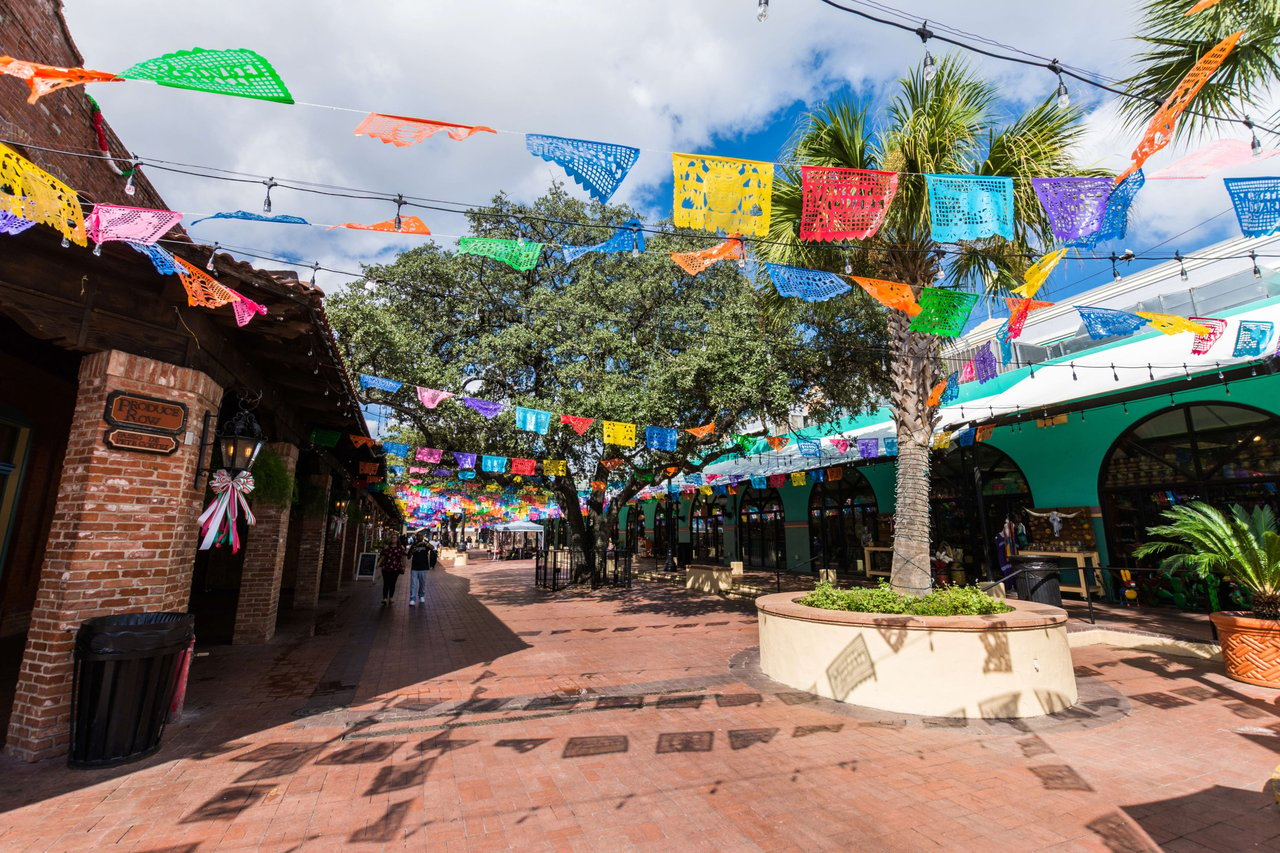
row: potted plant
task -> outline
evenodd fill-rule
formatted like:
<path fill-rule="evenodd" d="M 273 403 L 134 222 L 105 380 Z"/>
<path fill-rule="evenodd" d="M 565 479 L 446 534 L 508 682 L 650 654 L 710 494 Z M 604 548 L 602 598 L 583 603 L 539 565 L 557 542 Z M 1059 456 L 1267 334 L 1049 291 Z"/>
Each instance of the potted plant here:
<path fill-rule="evenodd" d="M 1148 533 L 1161 539 L 1141 545 L 1134 552 L 1135 557 L 1164 556 L 1160 567 L 1166 570 L 1191 569 L 1204 579 L 1219 574 L 1245 589 L 1252 601 L 1252 611 L 1217 611 L 1210 616 L 1218 632 L 1228 677 L 1242 682 L 1280 689 L 1280 540 L 1275 513 L 1268 507 L 1257 507 L 1249 511 L 1234 504 L 1229 515 L 1203 502 L 1193 502 L 1167 509 L 1161 514 L 1170 523 L 1149 528 Z"/>

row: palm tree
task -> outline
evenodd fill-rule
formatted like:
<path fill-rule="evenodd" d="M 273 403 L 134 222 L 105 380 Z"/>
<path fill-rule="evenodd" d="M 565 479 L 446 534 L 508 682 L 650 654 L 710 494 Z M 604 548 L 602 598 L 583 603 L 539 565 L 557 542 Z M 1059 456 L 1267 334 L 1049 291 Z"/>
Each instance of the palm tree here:
<path fill-rule="evenodd" d="M 758 248 L 769 261 L 887 279 L 908 284 L 917 297 L 925 286 L 946 286 L 975 289 L 993 296 L 1019 284 L 1027 267 L 1053 239 L 1029 177 L 1083 174 L 1072 162 L 1071 149 L 1081 136 L 1080 111 L 1046 102 L 1008 120 L 994 85 L 977 78 L 964 63 L 948 58 L 938 63 L 932 80 L 919 67 L 900 82 L 880 128 L 874 127 L 866 104 L 843 102 L 824 106 L 801 121 L 784 157 L 791 164 L 894 171 L 900 174 L 898 190 L 882 228 L 870 239 L 854 243 L 802 243 L 798 237 L 802 195 L 798 171 L 790 166 L 775 184 L 770 244 Z M 924 594 L 930 586 L 930 447 L 938 410 L 927 401 L 940 376 L 940 336 L 909 331 L 910 317 L 893 309 L 886 317 L 891 379 L 889 401 L 898 436 L 895 530 L 891 585 L 905 594 Z M 982 241 L 944 248 L 932 238 L 925 177 L 929 173 L 997 175 L 1015 178 L 1015 239 Z M 858 291 L 822 305 L 823 311 L 848 311 L 848 300 L 866 298 Z M 780 299 L 773 307 L 780 313 L 804 309 Z"/>
<path fill-rule="evenodd" d="M 1134 552 L 1135 557 L 1166 555 L 1160 566 L 1166 570 L 1191 569 L 1203 578 L 1216 573 L 1225 575 L 1247 589 L 1252 594 L 1253 614 L 1258 619 L 1280 619 L 1280 536 L 1276 531 L 1276 516 L 1270 507 L 1256 507 L 1249 512 L 1239 505 L 1232 506 L 1230 516 L 1203 502 L 1193 502 L 1167 509 L 1161 514 L 1170 523 L 1149 528 L 1147 533 L 1164 539 L 1140 545 Z"/>
<path fill-rule="evenodd" d="M 1185 14 L 1194 4 L 1194 0 L 1146 0 L 1138 37 L 1145 49 L 1136 56 L 1137 70 L 1123 82 L 1124 89 L 1146 100 L 1126 99 L 1120 103 L 1121 114 L 1133 130 L 1144 128 L 1158 107 L 1205 52 L 1231 34 L 1244 30 L 1244 35 L 1213 77 L 1201 90 L 1177 124 L 1176 133 L 1189 138 L 1212 128 L 1214 123 L 1195 113 L 1243 117 L 1249 114 L 1249 104 L 1265 96 L 1280 78 L 1280 0 L 1223 0 L 1191 16 Z"/>

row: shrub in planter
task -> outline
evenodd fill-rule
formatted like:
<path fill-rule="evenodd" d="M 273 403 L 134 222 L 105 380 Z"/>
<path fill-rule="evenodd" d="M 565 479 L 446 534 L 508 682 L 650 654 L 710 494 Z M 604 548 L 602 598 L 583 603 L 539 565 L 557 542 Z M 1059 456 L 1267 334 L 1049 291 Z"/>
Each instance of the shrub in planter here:
<path fill-rule="evenodd" d="M 1189 568 L 1202 577 L 1222 575 L 1248 592 L 1252 605 L 1251 611 L 1224 611 L 1211 614 L 1211 619 L 1218 630 L 1228 677 L 1248 683 L 1280 688 L 1280 538 L 1275 514 L 1268 506 L 1247 510 L 1235 504 L 1228 515 L 1203 502 L 1193 502 L 1168 509 L 1161 514 L 1170 523 L 1149 528 L 1147 532 L 1159 540 L 1144 544 L 1134 551 L 1135 557 L 1162 556 L 1161 568 L 1170 571 Z"/>
<path fill-rule="evenodd" d="M 254 491 L 250 493 L 249 500 L 253 505 L 280 508 L 290 505 L 294 497 L 294 478 L 290 473 L 283 458 L 268 447 L 262 447 L 252 469 L 255 485 Z"/>
<path fill-rule="evenodd" d="M 926 616 L 985 615 L 1009 612 L 1014 608 L 974 587 L 952 587 L 937 589 L 921 597 L 905 596 L 895 591 L 884 580 L 875 588 L 836 589 L 831 583 L 823 581 L 816 584 L 814 591 L 797 602 L 803 605 L 824 609 L 856 612 Z"/>

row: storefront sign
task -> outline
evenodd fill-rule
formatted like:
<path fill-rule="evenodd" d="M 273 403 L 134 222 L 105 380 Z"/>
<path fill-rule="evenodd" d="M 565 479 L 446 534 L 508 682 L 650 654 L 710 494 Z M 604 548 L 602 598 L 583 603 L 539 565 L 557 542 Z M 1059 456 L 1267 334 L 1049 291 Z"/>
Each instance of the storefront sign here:
<path fill-rule="evenodd" d="M 185 428 L 188 410 L 184 404 L 115 390 L 108 397 L 104 419 L 113 426 L 176 435 Z"/>
<path fill-rule="evenodd" d="M 161 455 L 170 455 L 179 448 L 180 442 L 175 436 L 158 434 L 115 427 L 104 432 L 104 442 L 107 446 L 115 449 Z"/>

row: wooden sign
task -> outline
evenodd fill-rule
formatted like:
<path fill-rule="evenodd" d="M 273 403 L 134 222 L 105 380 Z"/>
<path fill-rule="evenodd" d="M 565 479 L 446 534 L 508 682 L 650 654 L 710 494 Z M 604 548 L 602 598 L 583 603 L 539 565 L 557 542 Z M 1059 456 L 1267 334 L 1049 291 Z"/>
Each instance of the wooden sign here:
<path fill-rule="evenodd" d="M 115 427 L 104 432 L 103 440 L 107 446 L 115 449 L 161 455 L 169 455 L 177 451 L 180 445 L 179 439 L 171 435 L 163 435 Z"/>
<path fill-rule="evenodd" d="M 177 435 L 185 428 L 188 411 L 185 404 L 115 390 L 108 395 L 104 418 L 111 426 L 172 435 Z"/>

